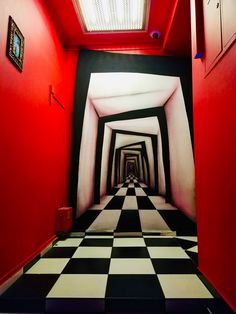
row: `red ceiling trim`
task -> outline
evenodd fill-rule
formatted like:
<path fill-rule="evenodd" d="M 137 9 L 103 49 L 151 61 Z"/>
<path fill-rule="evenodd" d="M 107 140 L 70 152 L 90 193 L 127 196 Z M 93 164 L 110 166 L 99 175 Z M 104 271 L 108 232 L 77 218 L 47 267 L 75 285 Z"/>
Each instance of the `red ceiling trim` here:
<path fill-rule="evenodd" d="M 167 28 L 166 27 L 166 32 L 163 43 L 163 51 L 165 51 L 165 49 L 168 43 L 168 41 L 170 37 L 170 32 L 172 28 L 173 22 L 176 15 L 177 9 L 178 4 L 179 0 L 175 0 L 174 6 L 173 7 L 172 14 L 170 16 Z"/>

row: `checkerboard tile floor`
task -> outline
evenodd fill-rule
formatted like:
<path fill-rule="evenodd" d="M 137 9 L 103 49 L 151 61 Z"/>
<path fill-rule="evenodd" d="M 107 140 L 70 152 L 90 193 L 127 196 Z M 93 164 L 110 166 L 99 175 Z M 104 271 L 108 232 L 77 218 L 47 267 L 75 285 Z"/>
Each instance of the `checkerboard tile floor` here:
<path fill-rule="evenodd" d="M 163 197 L 154 195 L 143 183 L 139 183 L 135 178 L 128 178 L 124 184 L 117 187 L 112 190 L 113 195 L 109 195 L 103 198 L 100 204 L 92 206 L 77 222 L 73 232 L 65 239 L 58 240 L 52 248 L 31 263 L 30 267 L 26 267 L 23 275 L 7 290 L 0 296 L 0 313 L 101 313 L 169 313 L 228 314 L 232 313 L 219 296 L 199 272 L 197 268 L 197 241 L 195 225 L 184 216 L 178 209 L 167 203 Z"/>
<path fill-rule="evenodd" d="M 128 178 L 125 183 L 119 185 L 111 190 L 110 195 L 106 195 L 101 199 L 100 204 L 95 204 L 87 211 L 75 222 L 73 230 L 76 231 L 91 233 L 98 232 L 128 232 L 143 233 L 141 232 L 159 233 L 163 235 L 174 235 L 176 234 L 180 236 L 196 236 L 196 225 L 189 219 L 177 208 L 171 204 L 166 202 L 165 198 L 161 196 L 156 196 L 152 190 L 147 187 L 144 183 L 139 183 L 136 178 Z"/>
<path fill-rule="evenodd" d="M 218 313 L 206 309 L 211 309 L 219 303 L 219 299 L 213 290 L 208 288 L 195 264 L 187 253 L 188 249 L 197 245 L 196 237 L 180 237 L 145 235 L 137 237 L 120 237 L 113 235 L 86 235 L 79 238 L 69 238 L 57 241 L 52 248 L 29 268 L 21 278 L 0 297 L 0 310 L 33 312 L 56 313 L 111 313 L 115 312 L 126 313 L 172 313 L 172 307 L 181 309 L 181 313 Z M 192 303 L 192 308 L 190 312 L 187 311 Z"/>

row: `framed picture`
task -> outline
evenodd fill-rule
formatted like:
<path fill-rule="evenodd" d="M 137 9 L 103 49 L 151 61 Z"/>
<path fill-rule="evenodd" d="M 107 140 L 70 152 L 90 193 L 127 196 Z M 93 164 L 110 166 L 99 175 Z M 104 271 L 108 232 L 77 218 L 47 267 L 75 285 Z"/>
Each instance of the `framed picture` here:
<path fill-rule="evenodd" d="M 7 46 L 7 56 L 10 60 L 19 70 L 20 71 L 22 71 L 23 66 L 24 46 L 24 37 L 23 35 L 14 21 L 10 15 L 9 17 L 8 33 Z"/>

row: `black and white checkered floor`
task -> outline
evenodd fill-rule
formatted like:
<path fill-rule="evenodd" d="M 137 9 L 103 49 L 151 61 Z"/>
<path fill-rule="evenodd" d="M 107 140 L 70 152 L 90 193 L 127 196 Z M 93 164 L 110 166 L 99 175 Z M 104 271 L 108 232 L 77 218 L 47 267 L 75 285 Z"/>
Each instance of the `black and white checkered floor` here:
<path fill-rule="evenodd" d="M 155 196 L 152 190 L 147 187 L 144 183 L 139 183 L 136 179 L 128 178 L 124 184 L 120 184 L 112 189 L 112 195 L 107 195 L 102 198 L 100 204 L 96 204 L 83 214 L 74 225 L 74 231 L 79 231 L 88 233 L 101 232 L 132 233 L 140 233 L 144 232 L 157 233 L 164 235 L 188 235 L 196 236 L 196 225 L 179 210 L 177 208 L 166 202 L 164 197 L 160 196 Z"/>
<path fill-rule="evenodd" d="M 178 212 L 169 205 L 164 208 L 158 209 L 159 204 L 149 197 L 149 209 L 141 209 L 141 204 L 145 204 L 145 208 L 148 203 L 138 197 L 147 197 L 143 195 L 139 196 L 145 188 L 127 186 L 119 189 L 114 197 L 106 199 L 106 203 L 102 203 L 104 211 L 98 210 L 95 205 L 89 212 L 98 214 L 96 218 L 84 220 L 81 229 L 87 232 L 73 232 L 70 237 L 63 240 L 59 240 L 43 255 L 25 269 L 25 273 L 0 297 L 0 312 L 57 313 L 177 313 L 222 314 L 231 312 L 222 300 L 210 286 L 199 272 L 197 268 L 197 237 L 193 234 L 194 228 L 187 225 L 185 230 L 182 225 L 177 231 L 174 227 L 174 220 L 177 215 L 170 218 L 167 213 Z M 159 227 L 156 233 L 152 221 L 146 218 L 144 213 L 150 211 L 157 212 Z M 130 223 L 128 219 L 134 219 L 129 215 L 129 211 L 137 216 L 135 222 L 138 223 L 138 228 L 134 228 L 133 221 L 130 236 L 125 228 L 125 223 Z M 105 225 L 98 217 L 105 217 L 107 222 L 112 218 L 110 211 L 114 208 L 115 219 L 108 228 L 109 232 L 105 233 Z M 136 202 L 128 196 L 117 196 L 117 193 L 130 193 L 128 189 L 133 189 L 137 196 Z M 170 235 L 159 235 L 168 231 Z M 131 204 L 137 207 L 129 209 Z M 101 214 L 109 212 L 107 217 Z M 102 230 L 104 232 L 99 235 L 98 230 Z M 116 209 L 118 202 L 121 209 Z M 170 233 L 176 232 L 177 236 Z M 186 235 L 188 229 L 190 234 Z M 134 230 L 137 234 L 133 234 Z"/>

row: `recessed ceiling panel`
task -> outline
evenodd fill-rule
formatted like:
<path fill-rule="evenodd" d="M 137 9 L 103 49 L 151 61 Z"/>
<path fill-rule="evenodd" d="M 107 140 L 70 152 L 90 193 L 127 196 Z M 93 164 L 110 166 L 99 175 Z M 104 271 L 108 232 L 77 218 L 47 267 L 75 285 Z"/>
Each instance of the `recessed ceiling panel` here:
<path fill-rule="evenodd" d="M 146 2 L 148 1 L 142 0 L 74 0 L 79 7 L 85 29 L 89 32 L 119 31 L 124 31 L 143 30 L 144 28 L 146 12 Z"/>

